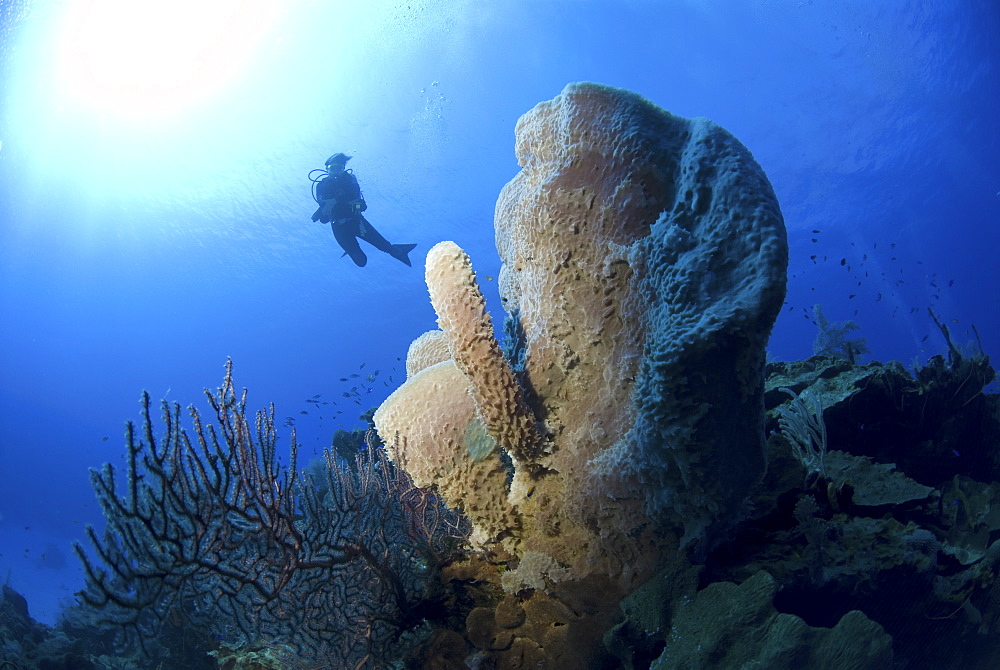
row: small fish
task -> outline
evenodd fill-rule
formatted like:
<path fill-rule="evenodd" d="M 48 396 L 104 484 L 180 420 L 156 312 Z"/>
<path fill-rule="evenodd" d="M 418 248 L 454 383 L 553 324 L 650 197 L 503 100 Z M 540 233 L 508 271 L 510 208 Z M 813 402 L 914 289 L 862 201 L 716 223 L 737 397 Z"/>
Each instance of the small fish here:
<path fill-rule="evenodd" d="M 317 394 L 313 396 L 312 395 L 312 399 L 319 399 L 321 396 L 321 394 Z"/>
<path fill-rule="evenodd" d="M 921 342 L 926 342 L 929 337 L 929 335 L 925 335 L 921 340 Z"/>
<path fill-rule="evenodd" d="M 366 363 L 364 362 L 360 364 L 359 369 L 363 369 L 364 368 Z"/>
<path fill-rule="evenodd" d="M 852 299 L 856 297 L 857 294 L 850 294 L 848 298 L 848 299 Z"/>
<path fill-rule="evenodd" d="M 954 279 L 950 279 L 948 283 L 948 287 L 952 287 L 955 281 Z"/>
<path fill-rule="evenodd" d="M 309 411 L 303 410 L 298 413 L 301 415 L 307 415 Z"/>
<path fill-rule="evenodd" d="M 493 281 L 495 277 L 487 275 L 485 278 L 488 281 Z"/>
<path fill-rule="evenodd" d="M 354 373 L 350 375 L 350 378 L 358 378 L 360 375 L 356 373 Z"/>
<path fill-rule="evenodd" d="M 821 233 L 821 230 L 817 229 L 813 229 L 812 232 L 813 234 L 817 234 Z"/>
<path fill-rule="evenodd" d="M 102 436 L 102 442 L 105 442 L 109 440 L 109 438 L 108 436 L 104 436 L 103 438 Z"/>
<path fill-rule="evenodd" d="M 841 259 L 840 264 L 841 266 L 845 266 L 846 264 L 846 257 Z"/>
<path fill-rule="evenodd" d="M 341 383 L 342 382 L 344 382 L 348 381 L 348 378 L 344 377 L 346 378 L 340 378 Z"/>

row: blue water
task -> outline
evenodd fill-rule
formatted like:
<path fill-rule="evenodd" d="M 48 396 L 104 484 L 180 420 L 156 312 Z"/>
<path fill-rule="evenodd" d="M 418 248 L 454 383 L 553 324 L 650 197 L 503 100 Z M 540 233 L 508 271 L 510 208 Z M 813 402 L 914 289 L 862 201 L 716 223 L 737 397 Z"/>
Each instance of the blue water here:
<path fill-rule="evenodd" d="M 806 310 L 819 302 L 830 320 L 854 319 L 877 360 L 923 361 L 947 348 L 926 309 L 932 306 L 959 343 L 971 342 L 975 323 L 986 353 L 1000 356 L 1000 255 L 1000 8 L 994 0 L 860 2 L 614 1 L 289 2 L 250 8 L 266 26 L 249 34 L 239 15 L 217 16 L 196 2 L 181 16 L 82 17 L 82 3 L 13 1 L 0 7 L 0 106 L 0 576 L 26 595 L 34 618 L 52 623 L 60 602 L 82 586 L 81 570 L 69 547 L 87 523 L 100 524 L 87 468 L 122 460 L 124 422 L 138 419 L 140 393 L 203 406 L 201 388 L 218 386 L 228 356 L 254 408 L 275 402 L 280 417 L 292 417 L 308 456 L 328 445 L 333 429 L 361 427 L 359 416 L 396 388 L 409 341 L 436 324 L 422 278 L 423 253 L 439 240 L 452 239 L 468 251 L 481 278 L 499 273 L 492 224 L 495 196 L 516 171 L 512 131 L 519 116 L 574 81 L 589 80 L 633 90 L 677 115 L 709 117 L 739 137 L 767 172 L 783 208 L 791 249 L 787 304 L 775 327 L 770 351 L 778 360 L 808 357 L 815 331 Z M 348 153 L 369 205 L 366 217 L 392 242 L 418 244 L 412 269 L 372 249 L 364 269 L 342 257 L 328 226 L 312 223 L 308 172 L 339 150 Z M 483 281 L 495 317 L 501 316 L 495 282 Z M 113 72 L 98 47 L 133 67 Z M 338 405 L 307 403 L 316 393 Z"/>

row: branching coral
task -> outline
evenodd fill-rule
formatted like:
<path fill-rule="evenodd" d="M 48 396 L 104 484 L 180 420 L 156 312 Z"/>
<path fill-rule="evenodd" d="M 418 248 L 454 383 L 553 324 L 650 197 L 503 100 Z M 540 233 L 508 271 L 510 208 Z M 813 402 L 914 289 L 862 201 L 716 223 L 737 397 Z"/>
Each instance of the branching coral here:
<path fill-rule="evenodd" d="M 181 427 L 180 406 L 163 404 L 164 437 L 155 437 L 148 393 L 143 395 L 142 433 L 129 423 L 126 489 L 119 492 L 111 464 L 92 472 L 92 481 L 108 522 L 103 536 L 87 528 L 97 562 L 78 543 L 75 550 L 85 566 L 87 585 L 80 597 L 106 622 L 141 642 L 152 640 L 167 622 L 179 617 L 231 643 L 269 646 L 291 668 L 307 662 L 325 667 L 380 667 L 401 633 L 421 622 L 421 607 L 434 574 L 433 569 L 464 534 L 458 518 L 391 464 L 380 450 L 368 448 L 351 464 L 340 462 L 328 451 L 323 482 L 296 475 L 296 444 L 292 436 L 290 467 L 278 465 L 273 407 L 252 419 L 246 411 L 246 391 L 237 396 L 229 363 L 223 385 L 215 393 L 205 392 L 218 423 L 209 424 L 191 407 L 192 432 Z"/>

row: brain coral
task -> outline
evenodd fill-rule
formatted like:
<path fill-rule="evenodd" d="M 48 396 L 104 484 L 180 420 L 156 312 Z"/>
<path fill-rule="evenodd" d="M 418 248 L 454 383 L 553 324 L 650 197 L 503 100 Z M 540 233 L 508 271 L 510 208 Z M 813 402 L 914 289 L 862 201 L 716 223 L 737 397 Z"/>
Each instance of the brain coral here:
<path fill-rule="evenodd" d="M 764 346 L 784 297 L 787 248 L 782 218 L 771 187 L 753 157 L 733 136 L 708 120 L 678 118 L 627 91 L 582 82 L 570 85 L 552 101 L 541 103 L 518 120 L 515 151 L 522 170 L 502 190 L 495 211 L 496 242 L 503 263 L 499 284 L 519 356 L 515 370 L 497 356 L 497 346 L 467 259 L 454 245 L 431 250 L 426 279 L 451 353 L 468 386 L 476 414 L 510 458 L 513 475 L 502 492 L 455 486 L 449 501 L 468 509 L 482 496 L 495 508 L 504 496 L 508 507 L 490 515 L 490 521 L 515 520 L 506 536 L 484 527 L 479 537 L 495 537 L 517 556 L 548 556 L 572 578 L 598 573 L 628 581 L 645 572 L 673 528 L 687 540 L 702 540 L 734 516 L 746 494 L 763 473 L 762 386 Z M 386 424 L 375 416 L 380 433 L 412 454 L 434 449 L 435 431 L 459 433 L 435 420 L 435 402 L 410 381 L 392 394 L 388 407 L 420 392 L 424 406 L 414 402 L 406 420 Z M 499 449 L 488 457 L 500 462 Z"/>

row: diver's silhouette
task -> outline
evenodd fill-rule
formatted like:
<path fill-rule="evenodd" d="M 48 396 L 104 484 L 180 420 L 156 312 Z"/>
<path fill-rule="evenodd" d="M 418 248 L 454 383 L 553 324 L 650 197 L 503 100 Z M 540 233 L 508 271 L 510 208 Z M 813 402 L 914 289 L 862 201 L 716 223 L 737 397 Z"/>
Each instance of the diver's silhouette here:
<path fill-rule="evenodd" d="M 361 215 L 367 208 L 357 180 L 351 171 L 346 169 L 346 163 L 352 157 L 338 152 L 326 160 L 326 170 L 314 170 L 310 175 L 314 185 L 313 196 L 319 206 L 312 218 L 313 222 L 330 223 L 335 237 L 340 245 L 358 267 L 366 266 L 367 258 L 356 239 L 362 239 L 407 265 L 411 265 L 408 254 L 416 244 L 391 244 Z M 312 174 L 317 171 L 326 176 L 313 178 Z"/>

